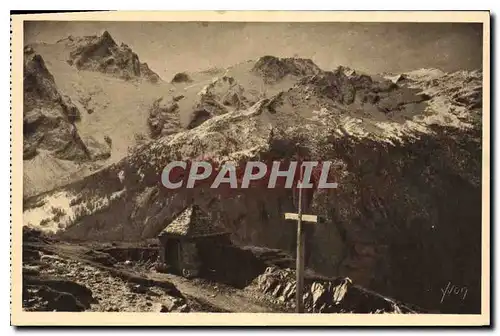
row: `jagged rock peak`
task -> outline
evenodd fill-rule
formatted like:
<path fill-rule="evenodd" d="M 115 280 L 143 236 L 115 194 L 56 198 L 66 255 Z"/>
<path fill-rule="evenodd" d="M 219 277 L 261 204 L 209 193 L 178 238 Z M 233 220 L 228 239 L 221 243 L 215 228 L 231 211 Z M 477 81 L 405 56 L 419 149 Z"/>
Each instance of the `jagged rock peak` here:
<path fill-rule="evenodd" d="M 116 45 L 116 43 L 109 32 L 106 30 L 102 33 L 101 38 L 101 40 L 103 41 L 110 42 L 108 43 L 112 44 Z"/>
<path fill-rule="evenodd" d="M 80 70 L 85 70 L 96 71 L 117 76 L 118 77 L 127 80 L 143 78 L 152 83 L 156 83 L 161 80 L 159 76 L 150 69 L 146 63 L 141 63 L 137 54 L 125 43 L 117 44 L 108 31 L 104 31 L 100 36 L 88 36 L 81 38 L 76 38 L 68 39 L 71 50 L 67 63 L 74 66 Z"/>
<path fill-rule="evenodd" d="M 257 61 L 252 69 L 253 72 L 263 77 L 266 82 L 277 82 L 284 78 L 286 75 L 303 76 L 307 76 L 316 74 L 321 72 L 321 70 L 311 59 L 297 58 L 280 58 L 273 56 L 267 55 L 262 57 Z"/>

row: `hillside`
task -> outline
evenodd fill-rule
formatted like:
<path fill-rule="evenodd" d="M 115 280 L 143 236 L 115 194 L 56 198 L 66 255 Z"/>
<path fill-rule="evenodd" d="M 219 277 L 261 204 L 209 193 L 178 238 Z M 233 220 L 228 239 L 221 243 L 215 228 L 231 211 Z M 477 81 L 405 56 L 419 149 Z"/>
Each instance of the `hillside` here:
<path fill-rule="evenodd" d="M 25 80 L 25 115 L 30 109 L 26 97 L 31 92 L 44 92 L 49 88 L 71 104 L 72 113 L 77 116 L 65 122 L 67 128 L 91 146 L 100 148 L 102 154 L 90 155 L 61 155 L 44 151 L 43 141 L 33 146 L 40 149 L 39 155 L 29 155 L 24 157 L 24 196 L 28 197 L 54 188 L 86 176 L 97 169 L 120 159 L 125 155 L 129 147 L 135 143 L 134 135 L 147 133 L 145 111 L 151 102 L 162 90 L 159 85 L 150 83 L 148 72 L 146 80 L 140 77 L 135 81 L 116 77 L 109 69 L 91 69 L 87 62 L 80 67 L 80 71 L 67 63 L 75 49 L 80 52 L 83 48 L 70 37 L 55 44 L 33 44 L 24 48 L 35 55 L 44 71 L 32 70 L 37 72 L 38 81 L 30 80 L 30 56 L 25 51 Z M 47 129 L 38 125 L 33 125 L 34 132 L 40 138 L 47 139 Z M 87 38 L 92 42 L 102 42 L 108 33 L 104 33 L 101 38 L 93 37 Z M 137 56 L 129 50 L 124 54 L 114 53 L 123 57 L 128 56 L 134 60 Z M 58 141 L 67 141 L 62 138 L 65 133 L 53 132 Z M 89 42 L 85 47 L 92 50 L 96 46 Z M 117 69 L 127 69 L 126 64 L 118 64 Z M 50 104 L 44 104 L 53 109 L 52 115 L 58 113 Z M 47 168 L 40 172 L 40 166 Z M 30 105 L 40 106 L 39 102 Z M 150 90 L 157 89 L 156 93 Z"/>
<path fill-rule="evenodd" d="M 307 232 L 308 268 L 330 276 L 347 276 L 360 285 L 423 307 L 444 312 L 478 312 L 480 307 L 481 253 L 481 163 L 482 73 L 478 71 L 441 72 L 434 69 L 423 69 L 403 74 L 367 75 L 342 67 L 328 71 L 320 69 L 309 60 L 266 57 L 227 68 L 180 76 L 172 83 L 161 81 L 155 84 L 140 79 L 128 81 L 100 72 L 75 69 L 66 62 L 68 48 L 64 41 L 54 45 L 41 45 L 32 47 L 43 56 L 60 90 L 70 97 L 77 108 L 82 94 L 92 92 L 93 114 L 83 113 L 76 126 L 80 135 L 107 135 L 112 139 L 111 156 L 105 168 L 80 180 L 25 202 L 24 224 L 58 232 L 60 239 L 111 241 L 138 241 L 155 237 L 181 209 L 193 201 L 215 214 L 232 234 L 232 241 L 239 245 L 265 246 L 293 251 L 295 227 L 283 219 L 283 212 L 294 210 L 290 191 L 282 190 L 258 190 L 224 192 L 202 187 L 193 190 L 167 191 L 160 183 L 161 170 L 170 161 L 210 157 L 219 162 L 231 160 L 241 163 L 251 159 L 267 161 L 292 158 L 299 149 L 311 158 L 334 161 L 338 189 L 316 193 L 309 211 L 326 219 Z M 469 288 L 470 299 L 466 302 L 440 302 L 440 290 L 450 279 Z M 145 134 L 142 143 L 132 151 L 127 148 L 135 143 L 134 134 Z"/>

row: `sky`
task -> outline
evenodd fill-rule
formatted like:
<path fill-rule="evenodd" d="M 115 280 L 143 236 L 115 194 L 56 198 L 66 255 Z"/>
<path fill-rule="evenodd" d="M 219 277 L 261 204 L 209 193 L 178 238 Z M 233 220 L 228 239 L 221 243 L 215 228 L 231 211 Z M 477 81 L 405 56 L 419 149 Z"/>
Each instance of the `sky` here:
<path fill-rule="evenodd" d="M 25 23 L 25 43 L 41 42 L 52 43 L 70 35 L 77 36 L 101 34 L 104 30 L 108 30 L 117 43 L 126 43 L 136 52 L 142 62 L 147 62 L 152 69 L 165 79 L 180 71 L 197 71 L 215 67 L 225 67 L 265 55 L 310 58 L 324 70 L 331 70 L 342 64 L 371 74 L 385 72 L 401 72 L 423 68 L 438 68 L 447 72 L 465 69 L 481 69 L 482 57 L 482 25 L 467 23 L 355 23 L 345 22 L 305 23 L 189 22 L 119 22 L 37 21 Z"/>

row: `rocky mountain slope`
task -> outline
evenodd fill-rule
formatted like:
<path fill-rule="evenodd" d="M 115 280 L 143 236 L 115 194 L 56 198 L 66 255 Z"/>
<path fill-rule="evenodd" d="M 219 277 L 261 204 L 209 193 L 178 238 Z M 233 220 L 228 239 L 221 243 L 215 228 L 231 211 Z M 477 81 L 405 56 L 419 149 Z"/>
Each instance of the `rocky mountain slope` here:
<path fill-rule="evenodd" d="M 450 74 L 424 69 L 408 73 L 371 76 L 341 67 L 332 71 L 323 71 L 309 61 L 283 59 L 267 56 L 255 62 L 246 62 L 232 68 L 191 75 L 192 82 L 171 84 L 175 88 L 155 97 L 143 116 L 154 140 L 146 140 L 123 159 L 73 184 L 25 201 L 24 224 L 59 232 L 60 237 L 84 240 L 139 240 L 155 237 L 181 209 L 193 201 L 215 214 L 233 234 L 231 239 L 238 245 L 255 245 L 294 250 L 294 225 L 283 220 L 283 212 L 294 210 L 291 192 L 283 189 L 234 191 L 213 190 L 202 186 L 193 190 L 168 191 L 160 184 L 162 168 L 170 161 L 209 157 L 218 162 L 230 160 L 240 163 L 254 159 L 269 161 L 293 158 L 299 150 L 308 158 L 333 161 L 338 189 L 317 192 L 308 211 L 322 216 L 325 220 L 308 229 L 306 248 L 308 252 L 307 267 L 329 276 L 346 276 L 361 285 L 422 307 L 443 312 L 478 312 L 480 308 L 481 252 L 481 163 L 482 73 L 478 71 L 462 71 Z M 441 288 L 451 280 L 469 288 L 468 301 L 441 301 Z"/>
<path fill-rule="evenodd" d="M 75 125 L 82 117 L 80 111 L 75 105 L 70 97 L 61 93 L 56 84 L 53 76 L 47 68 L 43 58 L 30 47 L 26 47 L 24 51 L 24 94 L 23 117 L 23 157 L 25 164 L 24 184 L 27 196 L 43 189 L 45 185 L 50 185 L 53 178 L 51 171 L 55 166 L 56 174 L 60 178 L 64 177 L 62 173 L 66 171 L 75 171 L 79 169 L 78 165 L 84 163 L 94 163 L 107 159 L 110 155 L 110 146 L 102 139 L 97 138 L 92 135 L 81 135 Z M 43 173 L 39 168 L 43 168 Z"/>
<path fill-rule="evenodd" d="M 99 35 L 82 37 L 70 36 L 52 44 L 40 42 L 26 46 L 25 63 L 31 63 L 25 69 L 26 77 L 25 88 L 26 104 L 24 114 L 28 113 L 28 133 L 38 133 L 25 143 L 24 196 L 30 197 L 82 178 L 101 168 L 117 162 L 127 155 L 131 148 L 145 141 L 194 127 L 212 116 L 251 106 L 258 99 L 271 96 L 280 91 L 289 88 L 301 76 L 297 69 L 288 70 L 280 81 L 271 83 L 259 72 L 260 66 L 253 67 L 257 61 L 244 62 L 225 69 L 212 69 L 196 73 L 179 72 L 172 80 L 163 80 L 145 63 L 140 61 L 139 56 L 124 43 L 117 43 L 107 31 Z M 31 125 L 32 119 L 37 117 L 38 112 L 29 112 L 34 106 L 51 105 L 51 101 L 60 101 L 62 114 L 69 113 L 71 118 L 62 131 L 47 134 L 46 126 Z M 74 132 L 97 153 L 90 159 L 88 154 L 73 153 L 74 149 L 68 148 L 69 154 L 48 153 L 43 150 L 46 143 L 55 139 L 61 143 L 67 143 L 70 132 Z M 27 98 L 35 92 L 48 92 L 57 91 L 56 97 L 48 98 Z M 43 63 L 40 75 L 35 75 L 39 66 L 33 63 L 30 54 L 37 55 L 36 62 Z M 303 63 L 302 67 L 307 69 L 307 61 L 298 61 L 296 67 Z M 46 135 L 46 139 L 39 144 L 39 138 Z M 46 168 L 42 171 L 38 170 L 39 165 Z M 63 112 L 70 108 L 72 112 Z"/>
<path fill-rule="evenodd" d="M 126 154 L 129 146 L 135 144 L 135 134 L 146 133 L 147 129 L 144 116 L 140 115 L 135 119 L 141 121 L 134 124 L 134 120 L 131 116 L 141 110 L 142 90 L 157 86 L 160 79 L 146 64 L 139 62 L 138 56 L 125 45 L 118 46 L 106 31 L 100 36 L 93 36 L 78 38 L 69 37 L 54 44 L 37 43 L 25 47 L 24 86 L 24 196 L 29 197 L 86 176 L 97 169 L 121 158 Z M 122 93 L 127 91 L 131 94 L 124 99 Z M 147 99 L 146 106 L 152 102 L 154 96 Z M 119 124 L 123 117 L 126 121 Z"/>

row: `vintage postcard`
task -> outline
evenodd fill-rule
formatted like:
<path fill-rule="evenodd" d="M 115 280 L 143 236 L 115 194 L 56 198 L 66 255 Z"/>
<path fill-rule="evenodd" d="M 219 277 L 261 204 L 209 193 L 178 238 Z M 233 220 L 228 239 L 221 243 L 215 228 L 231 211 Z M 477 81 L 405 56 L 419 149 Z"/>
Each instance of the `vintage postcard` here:
<path fill-rule="evenodd" d="M 378 326 L 382 325 L 483 326 L 490 325 L 490 12 L 206 12 L 104 12 L 12 15 L 12 216 L 11 229 L 12 291 L 12 325 L 183 325 Z"/>

